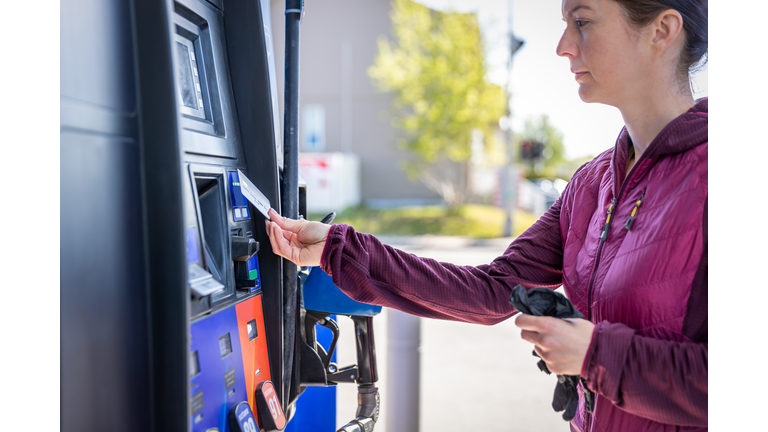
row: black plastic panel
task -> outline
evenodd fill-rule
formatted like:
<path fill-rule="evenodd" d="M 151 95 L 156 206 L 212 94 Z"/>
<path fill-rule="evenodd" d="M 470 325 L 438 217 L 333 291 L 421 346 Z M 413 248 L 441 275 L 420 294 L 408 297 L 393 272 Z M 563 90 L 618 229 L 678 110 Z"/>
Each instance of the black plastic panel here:
<path fill-rule="evenodd" d="M 127 0 L 62 0 L 60 4 L 60 76 L 61 96 L 115 110 L 133 113 L 136 109 L 136 95 L 133 42 L 131 2 Z"/>
<path fill-rule="evenodd" d="M 144 257 L 140 161 L 138 145 L 130 139 L 63 131 L 61 135 L 61 354 L 61 431 L 71 432 L 87 430 L 133 431 L 146 429 L 150 422 L 150 399 L 148 320 Z"/>

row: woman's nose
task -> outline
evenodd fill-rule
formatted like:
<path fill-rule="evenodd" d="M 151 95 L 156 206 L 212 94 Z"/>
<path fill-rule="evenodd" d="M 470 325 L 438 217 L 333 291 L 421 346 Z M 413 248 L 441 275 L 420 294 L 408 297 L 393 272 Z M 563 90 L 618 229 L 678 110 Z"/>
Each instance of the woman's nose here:
<path fill-rule="evenodd" d="M 573 41 L 570 34 L 570 29 L 566 29 L 560 39 L 556 47 L 556 53 L 558 56 L 569 57 L 567 56 L 576 57 L 578 50 L 577 45 Z"/>

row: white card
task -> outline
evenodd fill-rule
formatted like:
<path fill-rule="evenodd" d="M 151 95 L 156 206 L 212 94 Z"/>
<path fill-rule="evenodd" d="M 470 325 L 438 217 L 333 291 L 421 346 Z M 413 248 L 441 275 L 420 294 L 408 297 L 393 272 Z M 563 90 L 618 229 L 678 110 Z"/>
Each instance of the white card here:
<path fill-rule="evenodd" d="M 241 190 L 246 199 L 250 202 L 269 220 L 271 220 L 268 214 L 271 205 L 269 201 L 253 183 L 238 169 L 238 174 Z"/>

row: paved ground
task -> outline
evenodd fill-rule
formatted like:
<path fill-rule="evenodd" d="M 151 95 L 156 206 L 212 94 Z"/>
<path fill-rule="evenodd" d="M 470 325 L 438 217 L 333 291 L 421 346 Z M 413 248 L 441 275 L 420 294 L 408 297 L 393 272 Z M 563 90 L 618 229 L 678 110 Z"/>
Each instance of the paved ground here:
<path fill-rule="evenodd" d="M 477 431 L 491 432 L 524 431 L 569 431 L 568 425 L 550 406 L 556 378 L 541 373 L 536 366 L 536 359 L 531 355 L 532 345 L 521 340 L 513 318 L 492 327 L 421 318 L 420 432 L 454 432 Z M 474 241 L 466 239 L 424 236 L 420 237 L 381 237 L 382 241 L 409 252 L 443 261 L 463 265 L 475 265 L 487 263 L 504 251 L 511 239 L 498 239 L 486 241 Z M 375 318 L 375 330 L 381 380 L 379 385 L 382 395 L 382 417 L 376 427 L 376 432 L 410 432 L 390 430 L 387 426 L 387 374 L 394 372 L 387 370 L 386 323 L 389 313 L 385 312 Z M 337 420 L 339 426 L 353 418 L 356 405 L 356 389 L 352 386 L 339 386 Z M 341 318 L 342 340 L 339 347 L 339 364 L 355 363 L 351 320 Z"/>

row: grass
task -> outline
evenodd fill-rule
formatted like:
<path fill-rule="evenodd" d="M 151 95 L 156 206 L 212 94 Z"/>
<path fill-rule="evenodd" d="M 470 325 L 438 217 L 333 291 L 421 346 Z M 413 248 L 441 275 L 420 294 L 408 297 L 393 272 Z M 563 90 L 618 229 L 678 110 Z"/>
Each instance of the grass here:
<path fill-rule="evenodd" d="M 425 234 L 468 237 L 481 239 L 502 237 L 505 217 L 503 210 L 491 206 L 479 205 L 467 205 L 452 210 L 439 206 L 407 207 L 391 209 L 373 209 L 362 207 L 350 208 L 337 215 L 333 223 L 345 223 L 353 226 L 356 231 L 380 235 L 421 235 Z M 533 214 L 517 210 L 513 216 L 514 235 L 517 236 L 534 223 L 537 219 Z M 310 220 L 320 220 L 326 215 L 309 213 Z"/>

